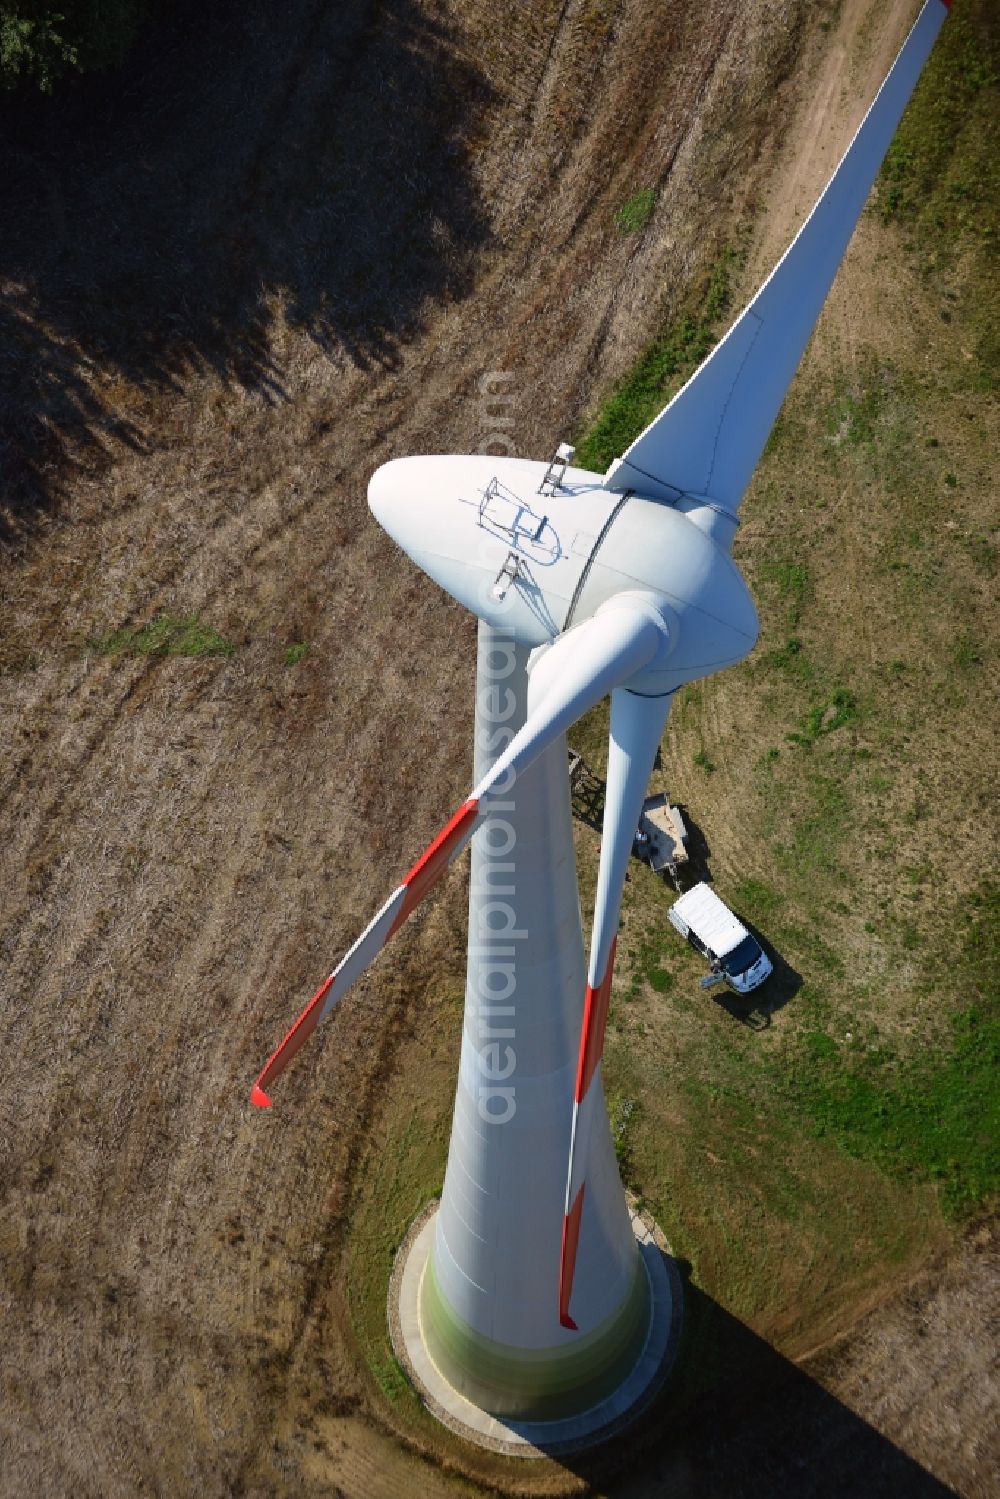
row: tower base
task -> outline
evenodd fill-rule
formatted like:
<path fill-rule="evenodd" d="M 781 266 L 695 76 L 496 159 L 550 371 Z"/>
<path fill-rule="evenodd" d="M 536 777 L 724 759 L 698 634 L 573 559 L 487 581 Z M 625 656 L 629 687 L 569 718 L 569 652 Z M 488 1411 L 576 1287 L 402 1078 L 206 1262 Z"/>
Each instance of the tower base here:
<path fill-rule="evenodd" d="M 389 1290 L 388 1307 L 390 1335 L 396 1355 L 429 1411 L 453 1432 L 476 1445 L 508 1455 L 535 1458 L 581 1450 L 608 1440 L 636 1419 L 658 1394 L 668 1376 L 679 1347 L 682 1317 L 682 1287 L 680 1277 L 660 1230 L 650 1217 L 629 1204 L 632 1227 L 638 1245 L 641 1269 L 648 1282 L 648 1327 L 637 1360 L 617 1388 L 600 1402 L 578 1414 L 546 1421 L 520 1421 L 483 1411 L 460 1393 L 442 1375 L 428 1352 L 421 1323 L 421 1287 L 433 1242 L 437 1202 L 432 1203 L 416 1218 L 396 1256 Z"/>

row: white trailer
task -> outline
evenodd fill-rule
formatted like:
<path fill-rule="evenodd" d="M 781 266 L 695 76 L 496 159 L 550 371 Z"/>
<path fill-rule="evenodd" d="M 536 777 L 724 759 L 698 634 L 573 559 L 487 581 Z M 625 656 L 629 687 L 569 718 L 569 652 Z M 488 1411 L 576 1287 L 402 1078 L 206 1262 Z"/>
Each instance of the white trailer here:
<path fill-rule="evenodd" d="M 707 883 L 702 882 L 694 886 L 674 903 L 668 913 L 671 923 L 690 944 L 711 962 L 713 969 L 727 986 L 739 994 L 747 994 L 761 985 L 772 972 L 772 964 L 755 939 Z"/>
<path fill-rule="evenodd" d="M 687 830 L 679 807 L 671 805 L 666 795 L 661 794 L 646 798 L 639 824 L 639 833 L 645 835 L 645 846 L 640 850 L 648 859 L 651 869 L 656 873 L 667 873 L 677 889 L 680 888 L 678 867 L 688 862 Z"/>

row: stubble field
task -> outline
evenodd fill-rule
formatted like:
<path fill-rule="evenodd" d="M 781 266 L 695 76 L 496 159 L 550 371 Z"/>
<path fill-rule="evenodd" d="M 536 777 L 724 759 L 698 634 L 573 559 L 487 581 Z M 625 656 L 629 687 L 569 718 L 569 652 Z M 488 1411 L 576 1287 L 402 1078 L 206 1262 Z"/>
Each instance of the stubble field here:
<path fill-rule="evenodd" d="M 582 1463 L 520 1466 L 465 1451 L 424 1415 L 390 1357 L 383 1306 L 393 1248 L 443 1174 L 461 1011 L 465 874 L 458 868 L 257 1113 L 247 1099 L 258 1066 L 308 995 L 468 789 L 475 625 L 404 558 L 368 517 L 364 487 L 378 462 L 409 452 L 476 450 L 497 427 L 483 377 L 505 373 L 517 451 L 539 457 L 567 435 L 599 449 L 611 398 L 649 348 L 670 346 L 684 375 L 684 320 L 711 337 L 765 273 L 811 204 L 917 10 L 908 0 L 682 5 L 584 0 L 491 6 L 411 0 L 329 7 L 300 1 L 279 22 L 264 4 L 179 13 L 150 34 L 126 82 L 97 81 L 7 123 L 12 205 L 2 239 L 4 491 L 0 585 L 0 983 L 7 1076 L 0 1111 L 0 1491 L 6 1494 L 686 1494 L 988 1494 L 997 1480 L 994 1183 L 995 921 L 996 556 L 992 157 L 997 35 L 984 2 L 955 0 L 958 38 L 854 242 L 746 505 L 737 551 L 762 610 L 763 638 L 749 664 L 684 695 L 664 739 L 664 785 L 691 813 L 712 877 L 780 957 L 778 981 L 752 1026 L 697 989 L 698 967 L 665 926 L 668 890 L 636 865 L 628 887 L 606 1067 L 625 1177 L 656 1214 L 685 1267 L 688 1319 L 681 1365 L 664 1402 L 625 1445 Z M 597 835 L 578 827 L 584 913 L 596 873 Z M 603 720 L 595 713 L 573 738 L 600 772 Z M 649 222 L 622 233 L 615 212 L 652 189 Z"/>

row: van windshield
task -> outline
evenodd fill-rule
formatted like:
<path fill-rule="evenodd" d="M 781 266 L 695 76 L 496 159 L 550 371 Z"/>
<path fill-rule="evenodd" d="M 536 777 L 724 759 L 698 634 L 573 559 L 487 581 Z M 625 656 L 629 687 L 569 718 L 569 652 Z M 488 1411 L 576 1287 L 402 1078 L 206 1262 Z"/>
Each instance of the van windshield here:
<path fill-rule="evenodd" d="M 748 935 L 721 959 L 722 965 L 726 972 L 731 976 L 736 976 L 743 973 L 753 966 L 761 955 L 760 946 L 754 938 Z"/>

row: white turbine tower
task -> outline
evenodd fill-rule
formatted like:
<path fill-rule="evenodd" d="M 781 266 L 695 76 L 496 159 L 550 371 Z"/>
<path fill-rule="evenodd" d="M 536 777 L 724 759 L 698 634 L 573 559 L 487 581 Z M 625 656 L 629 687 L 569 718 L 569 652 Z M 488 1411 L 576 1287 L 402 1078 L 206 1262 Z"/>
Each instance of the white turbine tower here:
<path fill-rule="evenodd" d="M 537 1440 L 582 1440 L 623 1416 L 656 1379 L 670 1299 L 649 1256 L 640 1254 L 618 1176 L 603 1101 L 600 1070 L 623 883 L 650 772 L 676 689 L 744 658 L 759 629 L 749 590 L 729 556 L 739 505 L 903 111 L 947 13 L 949 0 L 928 0 L 835 173 L 789 249 L 742 315 L 671 403 L 603 476 L 569 466 L 573 450 L 561 449 L 552 464 L 481 456 L 410 457 L 384 464 L 371 478 L 368 501 L 376 518 L 414 561 L 481 620 L 477 693 L 476 786 L 334 970 L 264 1067 L 251 1096 L 258 1106 L 271 1103 L 265 1091 L 474 836 L 465 1027 L 448 1167 L 440 1208 L 411 1246 L 399 1312 L 408 1361 L 434 1408 L 489 1434 L 491 1416 Z M 577 718 L 611 693 L 607 793 L 589 963 L 585 971 L 573 854 L 564 734 Z"/>

